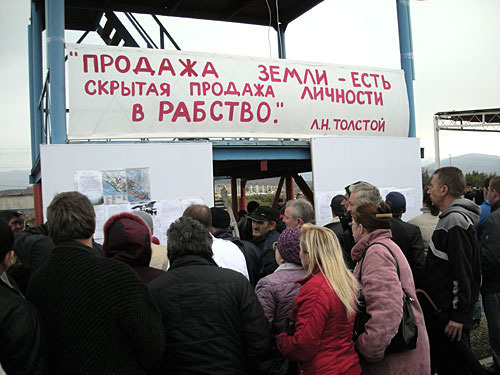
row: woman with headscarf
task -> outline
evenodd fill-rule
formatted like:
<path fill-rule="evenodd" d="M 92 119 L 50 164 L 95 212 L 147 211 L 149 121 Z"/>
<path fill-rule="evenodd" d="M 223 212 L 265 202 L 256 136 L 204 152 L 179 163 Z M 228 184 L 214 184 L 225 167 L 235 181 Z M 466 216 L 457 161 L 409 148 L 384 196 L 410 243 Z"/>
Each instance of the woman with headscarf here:
<path fill-rule="evenodd" d="M 412 272 L 404 254 L 398 246 L 391 240 L 390 220 L 392 216 L 390 206 L 383 202 L 379 204 L 369 203 L 358 206 L 352 213 L 352 232 L 356 243 L 351 252 L 352 259 L 357 262 L 354 272 L 355 276 L 361 281 L 361 288 L 369 317 L 364 326 L 364 331 L 357 337 L 356 347 L 361 359 L 361 363 L 364 373 L 389 375 L 394 374 L 408 374 L 417 375 L 430 374 L 430 361 L 429 344 L 422 311 L 416 296 Z M 404 294 L 409 297 L 417 325 L 418 337 L 415 349 L 398 352 L 386 352 L 387 348 L 398 331 L 403 315 L 403 298 Z M 399 276 L 397 269 L 399 265 Z"/>
<path fill-rule="evenodd" d="M 298 281 L 302 285 L 293 305 L 294 332 L 280 334 L 277 338 L 277 346 L 283 355 L 292 360 L 299 362 L 301 373 L 305 375 L 314 374 L 330 375 L 337 374 L 347 374 L 358 375 L 362 372 L 352 338 L 356 307 L 356 300 L 359 290 L 357 281 L 347 268 L 344 261 L 341 248 L 337 238 L 331 230 L 310 224 L 304 224 L 301 229 L 300 250 L 301 263 L 307 271 L 306 277 Z"/>
<path fill-rule="evenodd" d="M 137 274 L 145 284 L 164 273 L 164 271 L 150 267 L 149 266 L 152 254 L 151 245 L 151 233 L 149 227 L 143 219 L 136 215 L 124 212 L 113 216 L 108 219 L 104 226 L 104 241 L 102 249 L 103 256 L 116 259 L 129 265 Z"/>

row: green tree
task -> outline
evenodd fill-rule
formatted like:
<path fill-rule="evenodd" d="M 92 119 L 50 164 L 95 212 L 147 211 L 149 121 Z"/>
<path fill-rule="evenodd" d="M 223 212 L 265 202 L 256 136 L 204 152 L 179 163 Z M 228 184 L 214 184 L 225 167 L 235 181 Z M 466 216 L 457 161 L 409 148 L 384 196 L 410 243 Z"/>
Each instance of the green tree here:
<path fill-rule="evenodd" d="M 431 180 L 433 175 L 429 169 L 430 168 L 422 168 L 422 189 L 423 189 L 430 185 Z"/>
<path fill-rule="evenodd" d="M 274 200 L 275 194 L 258 194 L 254 195 L 247 195 L 246 198 L 246 202 L 255 201 L 261 206 L 267 206 L 272 207 Z"/>
<path fill-rule="evenodd" d="M 274 200 L 275 194 L 254 194 L 252 195 L 246 195 L 246 202 L 255 201 L 261 206 L 267 206 L 272 207 Z M 232 202 L 232 200 L 230 196 L 229 199 L 230 205 Z"/>
<path fill-rule="evenodd" d="M 488 174 L 481 172 L 476 171 L 472 171 L 472 173 L 468 173 L 465 175 L 466 181 L 467 184 L 479 189 L 483 188 L 483 184 L 484 180 L 488 177 Z"/>

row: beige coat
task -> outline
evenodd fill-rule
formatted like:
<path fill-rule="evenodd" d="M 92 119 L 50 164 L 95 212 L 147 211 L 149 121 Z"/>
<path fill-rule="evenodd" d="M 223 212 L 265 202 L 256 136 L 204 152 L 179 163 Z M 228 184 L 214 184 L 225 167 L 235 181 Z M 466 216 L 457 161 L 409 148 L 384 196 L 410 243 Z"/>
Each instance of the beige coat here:
<path fill-rule="evenodd" d="M 424 244 L 424 250 L 425 256 L 427 256 L 428 246 L 429 248 L 429 243 L 435 228 L 439 219 L 439 214 L 438 216 L 434 216 L 430 213 L 430 209 L 426 207 L 421 208 L 422 214 L 411 219 L 408 223 L 416 225 L 420 228 L 421 233 Z"/>
<path fill-rule="evenodd" d="M 166 271 L 168 267 L 167 248 L 166 246 L 157 245 L 152 243 L 151 246 L 152 254 L 150 263 L 150 267 Z"/>

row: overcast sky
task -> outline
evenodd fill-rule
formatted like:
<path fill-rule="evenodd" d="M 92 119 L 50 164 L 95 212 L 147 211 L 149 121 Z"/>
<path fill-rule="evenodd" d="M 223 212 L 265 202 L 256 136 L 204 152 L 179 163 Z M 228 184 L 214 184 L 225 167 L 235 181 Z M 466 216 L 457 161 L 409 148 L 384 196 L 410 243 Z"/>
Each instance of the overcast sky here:
<path fill-rule="evenodd" d="M 434 157 L 433 114 L 440 111 L 492 108 L 500 108 L 500 23 L 500 0 L 410 0 L 416 78 L 414 85 L 417 131 L 427 157 Z M 326 0 L 312 10 L 290 24 L 286 32 L 287 59 L 399 69 L 400 65 L 396 5 L 396 0 Z M 0 171 L 31 167 L 27 52 L 27 26 L 29 22 L 30 0 L 0 0 L 0 108 L 2 115 L 0 145 Z M 163 22 L 183 51 L 215 52 L 277 58 L 277 43 L 275 30 L 264 27 L 171 18 L 162 18 Z M 469 153 L 500 155 L 500 134 L 441 132 L 441 158 Z M 66 42 L 75 42 L 82 32 L 66 32 Z M 95 36 L 87 39 L 85 43 L 103 43 Z"/>

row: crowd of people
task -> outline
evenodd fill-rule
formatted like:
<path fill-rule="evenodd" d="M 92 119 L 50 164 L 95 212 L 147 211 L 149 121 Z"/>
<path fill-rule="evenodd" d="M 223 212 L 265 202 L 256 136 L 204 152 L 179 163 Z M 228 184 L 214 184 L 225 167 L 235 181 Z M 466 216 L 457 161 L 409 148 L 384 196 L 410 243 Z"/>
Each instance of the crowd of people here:
<path fill-rule="evenodd" d="M 422 214 L 405 223 L 406 199 L 400 192 L 390 192 L 383 200 L 378 187 L 362 180 L 348 185 L 345 193 L 331 199 L 332 221 L 323 227 L 315 225 L 313 205 L 303 196 L 284 203 L 280 210 L 250 202 L 240 216 L 237 230 L 233 230 L 229 213 L 220 208 L 193 204 L 167 229 L 167 247 L 159 245 L 153 234 L 153 219 L 143 211 L 114 215 L 105 223 L 103 244 L 92 241 L 96 223 L 94 209 L 88 198 L 79 192 L 58 193 L 47 208 L 47 224 L 27 229 L 17 213 L 0 213 L 0 374 L 109 374 L 354 374 L 467 374 L 486 373 L 472 353 L 469 340 L 478 306 L 484 306 L 495 369 L 500 370 L 500 177 L 492 177 L 486 182 L 482 207 L 463 197 L 466 187 L 463 173 L 453 166 L 435 170 L 430 186 L 424 190 Z M 402 334 L 411 344 L 398 341 Z M 414 329 L 406 333 L 407 323 Z"/>

